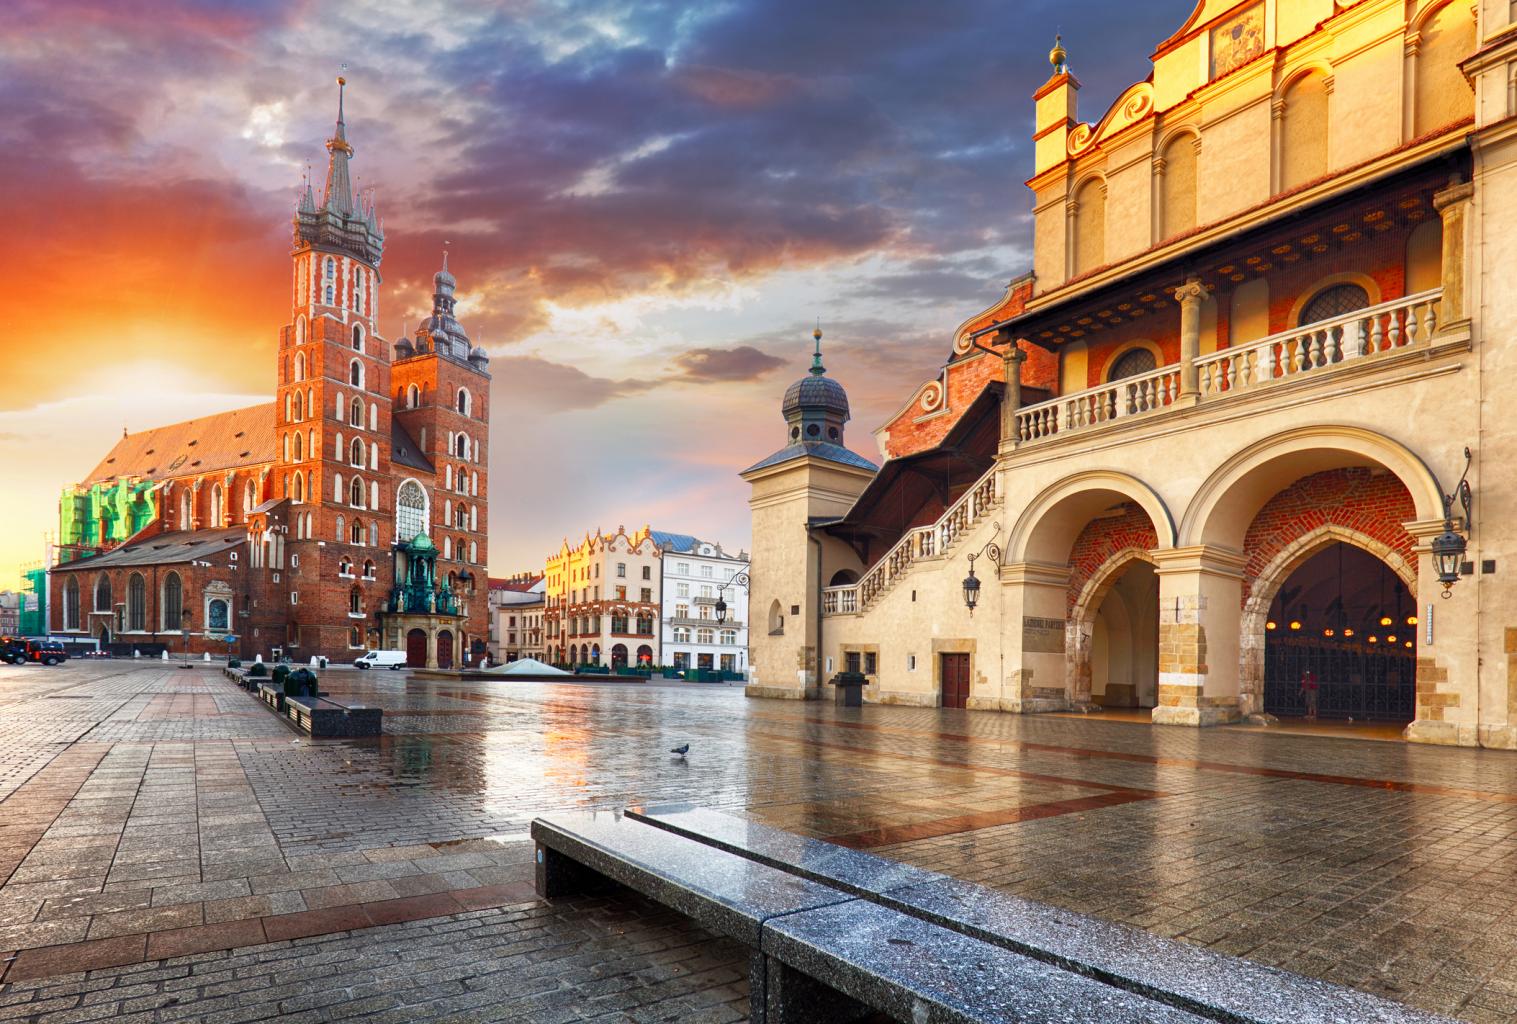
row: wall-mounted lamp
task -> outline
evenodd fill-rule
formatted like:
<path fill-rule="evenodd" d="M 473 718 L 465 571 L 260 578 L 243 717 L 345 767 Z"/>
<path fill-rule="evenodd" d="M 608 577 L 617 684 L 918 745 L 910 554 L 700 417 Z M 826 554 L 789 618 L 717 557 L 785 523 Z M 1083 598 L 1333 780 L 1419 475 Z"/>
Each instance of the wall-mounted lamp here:
<path fill-rule="evenodd" d="M 1434 567 L 1438 581 L 1443 587 L 1442 597 L 1447 598 L 1451 596 L 1451 587 L 1460 580 L 1460 570 L 1467 547 L 1467 541 L 1464 535 L 1455 528 L 1453 509 L 1454 502 L 1458 500 L 1465 512 L 1459 526 L 1466 532 L 1471 529 L 1472 492 L 1467 478 L 1472 459 L 1470 450 L 1467 446 L 1464 450 L 1466 461 L 1464 472 L 1453 491 L 1443 496 L 1444 516 L 1444 531 L 1433 539 L 1430 546 Z"/>
<path fill-rule="evenodd" d="M 977 552 L 968 555 L 968 574 L 962 583 L 964 600 L 971 617 L 978 602 L 981 584 L 975 573 L 974 563 L 977 558 L 983 556 L 999 567 L 1002 555 L 1001 547 L 993 540 L 999 529 L 999 524 L 995 524 L 991 539 Z"/>

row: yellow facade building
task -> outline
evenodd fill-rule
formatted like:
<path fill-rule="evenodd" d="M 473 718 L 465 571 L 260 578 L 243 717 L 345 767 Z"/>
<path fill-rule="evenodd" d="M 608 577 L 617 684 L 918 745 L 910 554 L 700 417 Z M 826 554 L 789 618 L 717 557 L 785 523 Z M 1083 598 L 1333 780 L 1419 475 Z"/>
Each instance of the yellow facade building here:
<path fill-rule="evenodd" d="M 880 467 L 843 446 L 847 394 L 823 372 L 811 372 L 786 395 L 786 446 L 747 470 L 753 514 L 750 696 L 816 698 L 841 669 L 864 672 L 866 701 L 1020 711 L 1121 708 L 1164 724 L 1204 725 L 1272 714 L 1403 722 L 1409 740 L 1517 748 L 1517 567 L 1507 549 L 1517 538 L 1517 432 L 1505 409 L 1517 354 L 1517 166 L 1517 9 L 1505 0 L 1205 0 L 1153 54 L 1153 71 L 1092 120 L 1080 120 L 1077 39 L 1050 52 L 1051 77 L 1037 92 L 1032 168 L 1033 265 L 996 306 L 967 319 L 952 334 L 953 357 L 877 431 Z M 1451 586 L 1432 550 L 1448 524 L 1464 548 Z M 1470 515 L 1457 497 L 1469 450 Z M 972 611 L 964 590 L 971 568 L 980 588 Z"/>

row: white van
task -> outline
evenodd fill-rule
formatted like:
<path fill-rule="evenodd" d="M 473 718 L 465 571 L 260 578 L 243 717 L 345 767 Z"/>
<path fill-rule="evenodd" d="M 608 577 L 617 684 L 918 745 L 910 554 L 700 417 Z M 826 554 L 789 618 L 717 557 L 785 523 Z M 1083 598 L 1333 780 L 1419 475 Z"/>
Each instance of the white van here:
<path fill-rule="evenodd" d="M 372 668 L 388 668 L 392 670 L 402 669 L 406 664 L 407 656 L 405 651 L 369 651 L 354 661 L 354 665 L 359 669 L 366 670 Z"/>

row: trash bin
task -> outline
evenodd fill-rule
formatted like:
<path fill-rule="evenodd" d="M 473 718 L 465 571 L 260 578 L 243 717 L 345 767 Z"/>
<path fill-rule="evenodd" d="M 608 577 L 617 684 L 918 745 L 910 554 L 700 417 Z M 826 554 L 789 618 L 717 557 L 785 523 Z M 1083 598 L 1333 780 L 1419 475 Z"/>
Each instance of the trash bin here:
<path fill-rule="evenodd" d="M 862 690 L 867 681 L 863 673 L 844 671 L 835 675 L 831 681 L 834 688 L 834 702 L 836 706 L 857 707 L 862 706 Z"/>

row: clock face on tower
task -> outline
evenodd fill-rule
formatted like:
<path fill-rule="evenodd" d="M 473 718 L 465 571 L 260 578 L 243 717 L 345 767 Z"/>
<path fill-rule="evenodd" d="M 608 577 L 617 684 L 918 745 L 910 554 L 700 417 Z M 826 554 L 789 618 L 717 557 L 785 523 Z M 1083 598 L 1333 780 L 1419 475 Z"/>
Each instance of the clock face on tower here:
<path fill-rule="evenodd" d="M 1220 22 L 1210 30 L 1211 78 L 1215 79 L 1247 63 L 1262 54 L 1264 49 L 1264 3 L 1256 3 Z"/>

